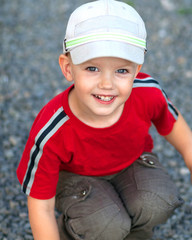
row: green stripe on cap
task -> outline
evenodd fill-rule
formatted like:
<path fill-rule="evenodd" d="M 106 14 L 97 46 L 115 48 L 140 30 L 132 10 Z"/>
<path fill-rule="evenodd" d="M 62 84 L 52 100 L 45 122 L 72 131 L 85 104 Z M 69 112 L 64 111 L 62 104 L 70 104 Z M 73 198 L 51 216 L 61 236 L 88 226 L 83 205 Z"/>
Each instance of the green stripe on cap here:
<path fill-rule="evenodd" d="M 142 48 L 146 49 L 146 42 L 144 39 L 138 38 L 130 35 L 113 33 L 106 32 L 108 33 L 91 34 L 72 39 L 66 40 L 65 45 L 66 49 L 64 50 L 69 51 L 73 48 L 90 42 L 99 41 L 109 40 L 114 41 L 119 41 L 134 45 Z"/>

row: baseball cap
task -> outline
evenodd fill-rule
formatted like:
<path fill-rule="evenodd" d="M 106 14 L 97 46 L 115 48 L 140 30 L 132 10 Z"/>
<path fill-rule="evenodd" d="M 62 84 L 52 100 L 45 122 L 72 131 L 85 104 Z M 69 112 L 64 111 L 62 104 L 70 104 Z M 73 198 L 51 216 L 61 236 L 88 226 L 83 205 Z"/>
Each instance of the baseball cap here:
<path fill-rule="evenodd" d="M 99 0 L 84 4 L 77 8 L 70 16 L 66 30 L 66 33 L 63 46 L 63 53 L 71 52 L 70 53 L 73 64 L 77 65 L 94 58 L 103 57 L 115 57 L 125 59 L 142 65 L 144 61 L 144 54 L 146 50 L 146 37 L 147 35 L 144 22 L 140 16 L 133 7 L 123 2 L 112 0 Z"/>

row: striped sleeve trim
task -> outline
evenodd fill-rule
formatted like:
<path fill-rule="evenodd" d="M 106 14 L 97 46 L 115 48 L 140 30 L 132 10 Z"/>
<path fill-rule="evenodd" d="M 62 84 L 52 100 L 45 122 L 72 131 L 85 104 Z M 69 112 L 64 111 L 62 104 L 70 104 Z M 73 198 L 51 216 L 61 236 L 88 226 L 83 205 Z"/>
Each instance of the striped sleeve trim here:
<path fill-rule="evenodd" d="M 152 87 L 160 89 L 163 95 L 164 96 L 168 106 L 168 108 L 170 112 L 177 121 L 178 116 L 178 112 L 177 111 L 171 102 L 168 98 L 168 97 L 165 92 L 161 87 L 158 82 L 159 81 L 157 81 L 150 77 L 148 77 L 144 79 L 135 79 L 134 81 L 133 88 L 144 87 Z"/>
<path fill-rule="evenodd" d="M 36 137 L 35 138 L 35 143 L 32 148 L 30 154 L 30 159 L 28 163 L 28 167 L 26 172 L 22 186 L 22 189 L 25 194 L 30 195 L 31 189 L 33 185 L 35 177 L 39 162 L 43 153 L 43 149 L 45 145 L 48 141 L 58 130 L 69 118 L 66 114 L 63 109 L 63 107 L 60 107 L 45 125 L 38 133 Z"/>

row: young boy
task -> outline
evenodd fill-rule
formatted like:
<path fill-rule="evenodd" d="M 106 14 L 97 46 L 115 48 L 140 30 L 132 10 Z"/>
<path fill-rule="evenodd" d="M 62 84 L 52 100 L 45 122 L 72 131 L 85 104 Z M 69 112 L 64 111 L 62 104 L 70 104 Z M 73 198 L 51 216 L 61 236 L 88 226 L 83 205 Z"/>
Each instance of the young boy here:
<path fill-rule="evenodd" d="M 83 5 L 74 11 L 69 20 L 64 41 L 64 52 L 59 58 L 60 67 L 67 81 L 75 83 L 68 89 L 51 100 L 39 113 L 32 127 L 21 161 L 17 170 L 17 174 L 23 190 L 28 196 L 29 218 L 35 240 L 81 239 L 88 240 L 123 240 L 150 239 L 154 226 L 166 221 L 172 214 L 175 208 L 179 207 L 183 201 L 178 195 L 177 189 L 160 163 L 156 155 L 152 153 L 153 142 L 148 130 L 153 122 L 160 134 L 164 136 L 182 155 L 190 171 L 192 172 L 192 134 L 190 129 L 179 112 L 172 104 L 156 80 L 146 74 L 140 72 L 143 63 L 146 50 L 146 30 L 142 19 L 134 9 L 125 3 L 112 0 L 100 0 Z M 61 212 L 58 229 L 54 213 L 55 202 L 57 207 Z"/>

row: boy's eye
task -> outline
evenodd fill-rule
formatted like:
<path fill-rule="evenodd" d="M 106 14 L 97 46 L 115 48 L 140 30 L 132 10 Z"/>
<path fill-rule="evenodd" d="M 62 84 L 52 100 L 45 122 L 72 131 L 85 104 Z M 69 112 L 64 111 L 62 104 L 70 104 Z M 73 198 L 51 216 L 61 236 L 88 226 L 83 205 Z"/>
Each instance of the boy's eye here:
<path fill-rule="evenodd" d="M 128 73 L 128 70 L 126 69 L 119 69 L 115 72 L 122 74 Z"/>
<path fill-rule="evenodd" d="M 98 72 L 99 71 L 97 67 L 93 67 L 91 66 L 86 68 L 88 69 L 86 70 L 93 72 Z"/>

